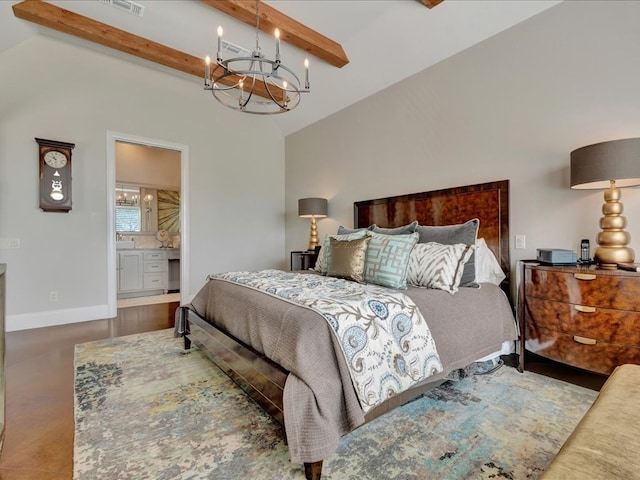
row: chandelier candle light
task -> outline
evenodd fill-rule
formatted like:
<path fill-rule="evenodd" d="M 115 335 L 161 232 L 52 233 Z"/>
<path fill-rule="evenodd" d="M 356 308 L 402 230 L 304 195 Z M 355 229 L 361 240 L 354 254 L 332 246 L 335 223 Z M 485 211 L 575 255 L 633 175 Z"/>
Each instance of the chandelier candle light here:
<path fill-rule="evenodd" d="M 277 114 L 291 111 L 299 105 L 301 94 L 310 92 L 309 73 L 309 61 L 305 58 L 305 79 L 303 88 L 297 75 L 281 62 L 280 49 L 280 31 L 276 28 L 274 33 L 275 39 L 275 61 L 264 57 L 259 44 L 259 1 L 256 1 L 256 44 L 251 56 L 238 57 L 222 60 L 223 30 L 220 25 L 217 30 L 217 59 L 213 70 L 210 57 L 206 57 L 205 64 L 204 89 L 211 91 L 215 99 L 226 107 L 246 113 L 261 114 Z"/>

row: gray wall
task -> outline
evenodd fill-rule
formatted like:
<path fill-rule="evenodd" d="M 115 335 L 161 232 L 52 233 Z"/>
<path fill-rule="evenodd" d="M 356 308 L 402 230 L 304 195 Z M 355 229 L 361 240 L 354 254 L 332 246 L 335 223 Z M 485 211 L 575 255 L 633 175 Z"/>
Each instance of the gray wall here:
<path fill-rule="evenodd" d="M 580 238 L 590 238 L 594 250 L 604 192 L 597 190 L 570 190 L 569 185 L 569 154 L 573 149 L 600 141 L 640 136 L 640 27 L 640 2 L 566 1 L 465 51 L 286 138 L 286 250 L 305 250 L 310 222 L 297 217 L 297 198 L 316 196 L 329 198 L 329 218 L 318 220 L 319 237 L 335 232 L 338 225 L 352 226 L 354 201 L 505 179 L 511 180 L 511 261 L 535 257 L 536 247 L 570 248 L 578 252 Z M 622 195 L 634 249 L 640 256 L 640 189 L 627 188 Z M 514 250 L 514 234 L 526 235 L 526 250 Z"/>
<path fill-rule="evenodd" d="M 36 36 L 0 54 L 0 238 L 20 238 L 21 249 L 0 250 L 0 263 L 7 263 L 7 326 L 9 330 L 107 317 L 107 249 L 112 239 L 107 237 L 107 221 L 106 146 L 107 130 L 188 146 L 190 182 L 188 186 L 189 226 L 188 248 L 191 292 L 185 292 L 188 298 L 202 286 L 208 273 L 229 270 L 285 266 L 284 243 L 284 140 L 281 133 L 265 118 L 238 114 L 222 108 L 201 87 L 201 80 L 176 76 L 161 69 L 106 55 L 103 51 L 50 37 Z M 41 212 L 38 206 L 38 161 L 36 137 L 76 143 L 73 153 L 73 210 L 67 214 Z M 58 302 L 49 302 L 49 291 L 58 291 Z"/>

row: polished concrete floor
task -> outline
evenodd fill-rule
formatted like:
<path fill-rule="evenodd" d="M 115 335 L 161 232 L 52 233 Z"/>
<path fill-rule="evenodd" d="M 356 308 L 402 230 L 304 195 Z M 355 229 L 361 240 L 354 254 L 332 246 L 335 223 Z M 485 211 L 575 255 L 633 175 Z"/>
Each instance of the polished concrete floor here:
<path fill-rule="evenodd" d="M 4 446 L 0 459 L 0 480 L 71 480 L 73 464 L 74 406 L 73 386 L 74 372 L 73 366 L 74 344 L 148 331 L 170 328 L 174 325 L 174 316 L 178 303 L 170 303 L 125 308 L 119 309 L 117 318 L 7 333 L 6 368 L 6 430 Z M 574 369 L 533 356 L 527 356 L 526 369 L 598 390 L 606 378 Z M 507 364 L 517 364 L 517 355 L 507 359 Z"/>
<path fill-rule="evenodd" d="M 71 480 L 73 467 L 74 403 L 73 389 L 74 373 L 74 346 L 79 343 L 149 331 L 169 328 L 174 325 L 174 315 L 178 302 L 118 309 L 118 316 L 113 319 L 92 321 L 67 325 L 12 332 L 6 333 L 6 422 L 5 439 L 0 459 L 0 480 Z"/>

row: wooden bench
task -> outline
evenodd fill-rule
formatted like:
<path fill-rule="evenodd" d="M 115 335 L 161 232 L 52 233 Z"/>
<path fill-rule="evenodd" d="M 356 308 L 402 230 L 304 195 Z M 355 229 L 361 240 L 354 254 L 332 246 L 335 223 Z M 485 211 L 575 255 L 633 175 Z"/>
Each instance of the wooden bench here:
<path fill-rule="evenodd" d="M 640 479 L 640 365 L 625 364 L 617 367 L 604 384 L 596 400 L 574 430 L 551 463 L 538 478 L 542 480 L 586 480 L 590 479 L 615 480 L 625 480 Z"/>

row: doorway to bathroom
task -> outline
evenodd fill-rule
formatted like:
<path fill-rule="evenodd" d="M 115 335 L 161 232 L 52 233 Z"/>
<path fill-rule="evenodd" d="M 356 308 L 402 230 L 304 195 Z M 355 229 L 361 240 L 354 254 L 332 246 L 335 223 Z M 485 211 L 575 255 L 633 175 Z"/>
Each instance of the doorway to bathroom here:
<path fill-rule="evenodd" d="M 188 151 L 186 146 L 158 140 L 112 132 L 108 132 L 107 145 L 108 254 L 108 310 L 110 316 L 115 316 L 118 308 L 183 300 L 188 292 L 187 209 L 188 197 L 187 193 Z"/>

